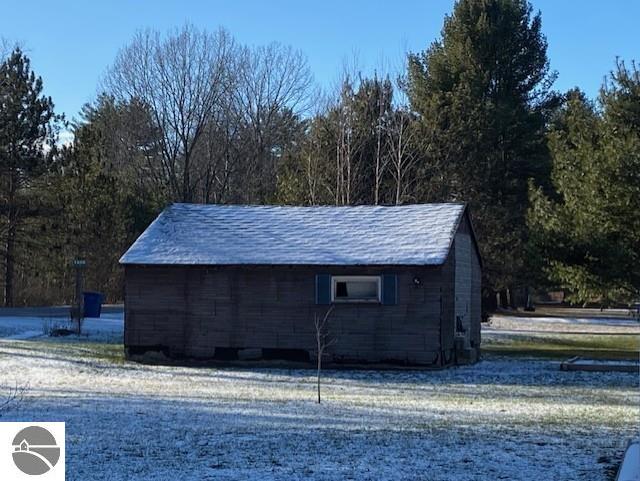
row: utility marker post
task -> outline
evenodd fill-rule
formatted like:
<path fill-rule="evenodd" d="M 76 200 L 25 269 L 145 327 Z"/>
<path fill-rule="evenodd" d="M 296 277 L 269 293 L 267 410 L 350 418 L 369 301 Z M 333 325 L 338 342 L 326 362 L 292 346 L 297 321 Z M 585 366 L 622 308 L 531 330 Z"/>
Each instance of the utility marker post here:
<path fill-rule="evenodd" d="M 84 272 L 86 268 L 86 260 L 77 258 L 73 260 L 73 265 L 75 272 L 75 286 L 74 303 L 71 309 L 71 317 L 76 327 L 76 331 L 79 336 L 81 334 L 81 330 L 83 318 L 84 308 L 83 283 L 84 285 Z"/>

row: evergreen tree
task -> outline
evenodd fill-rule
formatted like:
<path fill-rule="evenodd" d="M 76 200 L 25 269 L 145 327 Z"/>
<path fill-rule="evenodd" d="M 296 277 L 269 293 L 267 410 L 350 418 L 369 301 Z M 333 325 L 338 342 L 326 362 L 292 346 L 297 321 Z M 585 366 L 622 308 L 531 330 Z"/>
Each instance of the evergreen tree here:
<path fill-rule="evenodd" d="M 50 162 L 46 173 L 38 178 L 36 194 L 41 205 L 46 206 L 48 215 L 32 219 L 23 226 L 24 236 L 34 240 L 17 251 L 21 270 L 16 283 L 16 300 L 25 304 L 70 303 L 73 299 L 74 274 L 71 264 L 74 258 L 86 258 L 85 289 L 101 291 L 109 301 L 122 300 L 122 270 L 117 261 L 126 249 L 149 224 L 166 203 L 166 191 L 156 189 L 158 184 L 151 178 L 153 171 L 147 168 L 155 153 L 144 108 L 137 102 L 117 102 L 109 96 L 100 96 L 95 103 L 83 107 L 80 121 L 73 126 L 73 143 L 59 148 Z"/>
<path fill-rule="evenodd" d="M 51 192 L 56 204 L 63 206 L 60 216 L 49 223 L 56 251 L 62 254 L 58 262 L 61 279 L 70 273 L 69 265 L 72 259 L 79 257 L 87 260 L 86 288 L 102 291 L 109 300 L 122 300 L 122 269 L 117 261 L 128 247 L 148 225 L 162 208 L 165 202 L 161 192 L 153 192 L 154 184 L 150 184 L 139 176 L 145 163 L 145 153 L 149 152 L 148 143 L 139 134 L 145 130 L 139 126 L 126 133 L 126 127 L 139 117 L 137 104 L 117 102 L 111 97 L 101 96 L 94 105 L 88 105 L 83 108 L 82 119 L 74 128 L 74 143 L 63 149 L 59 156 L 56 173 L 50 177 Z M 119 145 L 128 134 L 123 145 Z"/>
<path fill-rule="evenodd" d="M 527 188 L 529 178 L 538 186 L 547 183 L 549 164 L 545 135 L 545 124 L 556 103 L 556 96 L 549 90 L 555 76 L 549 72 L 546 40 L 541 30 L 541 15 L 532 13 L 532 6 L 524 0 L 460 0 L 455 5 L 453 14 L 445 19 L 441 40 L 433 43 L 423 54 L 411 55 L 409 59 L 408 84 L 409 97 L 413 108 L 419 115 L 425 148 L 423 164 L 420 168 L 425 182 L 429 182 L 418 195 L 421 201 L 466 201 L 470 203 L 485 264 L 485 286 L 500 291 L 527 281 L 525 246 L 527 242 L 526 214 L 528 205 Z"/>
<path fill-rule="evenodd" d="M 0 66 L 0 232 L 2 243 L 0 250 L 4 275 L 4 306 L 12 306 L 14 302 L 15 272 L 17 251 L 20 244 L 32 240 L 23 235 L 22 229 L 28 219 L 43 214 L 35 188 L 35 180 L 47 169 L 47 161 L 55 148 L 55 124 L 60 118 L 54 114 L 54 106 L 50 97 L 44 96 L 42 79 L 31 70 L 29 58 L 18 48 Z"/>
<path fill-rule="evenodd" d="M 623 63 L 618 63 L 617 68 L 601 91 L 598 108 L 591 103 L 577 90 L 569 92 L 566 103 L 549 134 L 550 146 L 553 158 L 553 192 L 547 197 L 540 188 L 532 191 L 533 203 L 529 216 L 534 252 L 541 261 L 550 281 L 570 291 L 572 299 L 579 302 L 598 301 L 604 305 L 614 302 L 637 300 L 640 295 L 640 164 L 640 73 L 635 66 L 628 70 Z"/>

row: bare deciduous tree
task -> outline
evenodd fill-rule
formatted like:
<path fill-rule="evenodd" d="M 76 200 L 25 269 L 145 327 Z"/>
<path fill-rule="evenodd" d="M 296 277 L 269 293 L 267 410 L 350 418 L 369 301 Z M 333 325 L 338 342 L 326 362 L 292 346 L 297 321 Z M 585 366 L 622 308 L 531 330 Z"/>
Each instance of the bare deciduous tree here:
<path fill-rule="evenodd" d="M 334 139 L 332 148 L 335 152 L 333 171 L 334 185 L 329 187 L 336 205 L 347 205 L 365 203 L 379 204 L 384 197 L 383 186 L 387 168 L 388 157 L 385 153 L 387 143 L 385 138 L 386 120 L 392 109 L 393 90 L 389 80 L 380 78 L 376 75 L 372 79 L 364 78 L 358 71 L 349 70 L 349 66 L 345 65 L 338 91 L 325 114 L 326 123 L 329 127 L 327 134 Z"/>
<path fill-rule="evenodd" d="M 14 386 L 9 386 L 8 391 L 4 397 L 0 401 L 0 417 L 10 409 L 21 403 L 23 401 L 25 393 L 28 388 L 28 384 L 26 385 L 19 385 L 17 381 L 16 381 Z"/>
<path fill-rule="evenodd" d="M 245 181 L 251 182 L 250 188 L 255 196 L 254 201 L 265 202 L 269 194 L 275 190 L 277 166 L 277 160 L 282 153 L 279 148 L 286 139 L 280 138 L 287 127 L 286 123 L 288 118 L 295 117 L 307 111 L 309 106 L 311 89 L 313 78 L 305 56 L 298 50 L 276 43 L 262 47 L 242 49 L 239 60 L 238 81 L 234 92 L 239 114 L 245 127 L 246 161 Z"/>
<path fill-rule="evenodd" d="M 316 314 L 314 316 L 314 323 L 316 342 L 317 364 L 317 402 L 321 404 L 321 378 L 322 360 L 326 350 L 330 346 L 335 343 L 335 338 L 331 338 L 328 328 L 328 320 L 334 306 L 331 306 L 323 316 Z"/>
<path fill-rule="evenodd" d="M 300 52 L 276 43 L 256 48 L 238 47 L 223 29 L 213 34 L 187 26 L 165 37 L 156 32 L 148 31 L 138 33 L 130 45 L 121 51 L 105 80 L 105 86 L 118 100 L 135 101 L 147 107 L 157 131 L 157 154 L 148 157 L 155 170 L 150 175 L 139 169 L 138 173 L 159 183 L 170 199 L 188 202 L 264 202 L 275 192 L 277 161 L 284 145 L 291 141 L 289 133 L 296 128 L 297 117 L 307 109 L 312 76 L 305 57 Z"/>
<path fill-rule="evenodd" d="M 409 111 L 405 108 L 398 108 L 391 116 L 386 127 L 386 139 L 391 173 L 395 186 L 393 195 L 395 204 L 398 205 L 405 201 L 407 193 L 413 185 L 412 180 L 411 173 L 415 166 L 418 159 L 415 147 L 416 139 L 416 132 L 413 126 L 414 122 Z"/>
<path fill-rule="evenodd" d="M 383 88 L 378 90 L 376 101 L 378 109 L 375 130 L 376 139 L 375 160 L 374 195 L 374 204 L 377 205 L 380 203 L 380 192 L 382 183 L 388 163 L 388 156 L 384 155 L 384 146 L 383 141 L 387 127 L 387 119 L 386 104 L 391 100 L 386 98 L 387 90 Z"/>
<path fill-rule="evenodd" d="M 9 56 L 10 52 L 16 48 L 22 48 L 20 44 L 16 42 L 12 42 L 7 39 L 3 37 L 0 37 L 0 62 L 2 62 Z"/>
<path fill-rule="evenodd" d="M 318 147 L 313 138 L 308 141 L 310 150 L 304 153 L 303 161 L 304 163 L 304 174 L 307 197 L 307 203 L 310 205 L 317 205 L 319 202 L 319 192 L 321 180 L 320 165 L 320 157 L 318 153 Z"/>
<path fill-rule="evenodd" d="M 342 84 L 340 96 L 335 107 L 337 119 L 336 158 L 336 174 L 335 201 L 336 205 L 348 205 L 352 203 L 352 194 L 355 189 L 355 185 L 359 180 L 359 165 L 357 160 L 361 142 L 356 127 L 356 118 L 353 105 L 354 89 L 350 76 L 346 74 Z"/>
<path fill-rule="evenodd" d="M 188 25 L 165 37 L 156 32 L 148 30 L 138 33 L 130 44 L 119 52 L 115 62 L 105 78 L 105 86 L 117 99 L 128 101 L 136 99 L 147 105 L 158 130 L 158 141 L 161 151 L 159 170 L 173 198 L 187 202 L 192 201 L 197 188 L 196 184 L 197 176 L 193 171 L 193 153 L 206 126 L 214 117 L 222 96 L 228 93 L 233 76 L 230 70 L 235 43 L 226 31 L 220 30 L 213 34 Z"/>

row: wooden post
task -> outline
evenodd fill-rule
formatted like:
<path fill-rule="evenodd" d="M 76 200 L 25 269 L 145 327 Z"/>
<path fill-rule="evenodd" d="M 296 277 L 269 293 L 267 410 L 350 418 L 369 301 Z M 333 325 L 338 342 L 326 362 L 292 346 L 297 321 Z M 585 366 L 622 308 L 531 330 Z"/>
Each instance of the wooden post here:
<path fill-rule="evenodd" d="M 72 319 L 76 326 L 76 331 L 79 336 L 81 333 L 81 328 L 83 319 L 84 307 L 83 285 L 84 281 L 84 273 L 86 266 L 86 261 L 83 259 L 74 259 L 73 264 L 75 271 L 75 285 L 74 304 L 72 308 Z"/>

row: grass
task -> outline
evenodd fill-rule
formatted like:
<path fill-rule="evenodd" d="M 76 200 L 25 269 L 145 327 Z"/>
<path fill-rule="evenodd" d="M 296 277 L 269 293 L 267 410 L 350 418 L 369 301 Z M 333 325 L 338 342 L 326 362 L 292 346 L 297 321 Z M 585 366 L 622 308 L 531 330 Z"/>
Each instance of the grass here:
<path fill-rule="evenodd" d="M 16 349 L 28 353 L 37 350 L 49 353 L 57 357 L 76 359 L 79 361 L 100 361 L 108 363 L 122 364 L 125 362 L 124 347 L 121 342 L 116 343 L 110 342 L 88 342 L 80 340 L 76 338 L 71 339 L 59 338 L 51 338 L 42 340 L 29 340 L 28 342 L 11 344 L 12 349 Z M 0 342 L 1 348 L 5 342 Z"/>
<path fill-rule="evenodd" d="M 640 352 L 640 336 L 625 334 L 612 334 L 600 335 L 580 334 L 542 333 L 529 333 L 517 334 L 485 335 L 482 342 L 482 354 L 494 354 L 518 356 L 557 358 L 567 358 L 575 356 L 580 356 L 601 359 L 638 359 Z"/>
<path fill-rule="evenodd" d="M 100 343 L 85 343 L 69 344 L 70 348 L 83 355 L 98 360 L 114 363 L 121 364 L 125 362 L 124 349 L 124 344 L 106 343 L 102 342 Z"/>
<path fill-rule="evenodd" d="M 637 360 L 640 356 L 640 336 L 625 334 L 612 334 L 600 335 L 578 334 L 542 333 L 531 333 L 500 335 L 484 334 L 481 347 L 483 356 L 538 357 L 538 358 L 565 359 L 576 356 L 598 359 L 622 359 Z M 38 340 L 31 340 L 27 343 L 16 343 L 12 345 L 15 349 L 31 351 L 35 348 L 68 358 L 119 364 L 125 363 L 124 347 L 120 339 L 107 342 L 86 341 L 73 336 L 72 338 L 46 338 Z"/>

